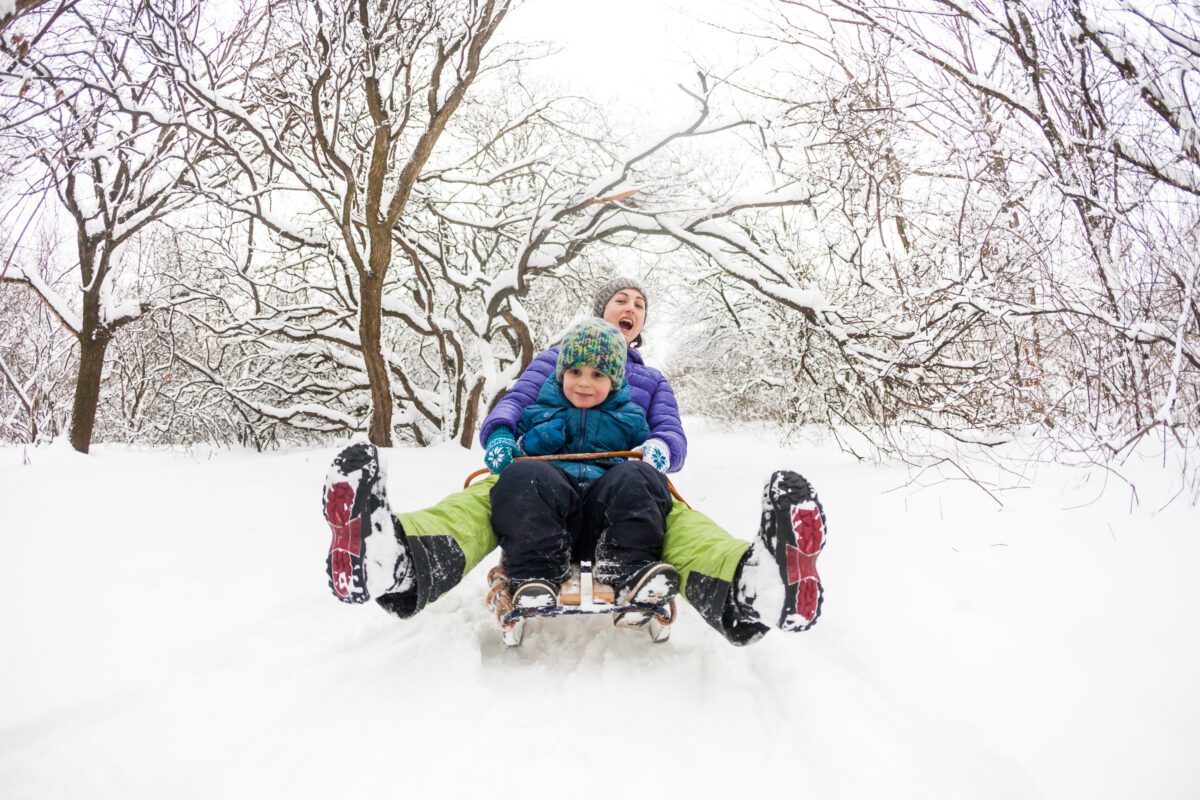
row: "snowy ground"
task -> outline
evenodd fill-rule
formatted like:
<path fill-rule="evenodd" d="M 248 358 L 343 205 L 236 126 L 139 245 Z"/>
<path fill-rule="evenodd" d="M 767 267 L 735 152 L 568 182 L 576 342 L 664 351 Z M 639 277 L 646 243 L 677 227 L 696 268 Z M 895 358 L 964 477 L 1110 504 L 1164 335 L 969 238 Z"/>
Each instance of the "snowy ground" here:
<path fill-rule="evenodd" d="M 0 537 L 7 566 L 0 594 L 0 798 L 63 798 L 652 797 L 956 798 L 1194 798 L 1200 795 L 1200 512 L 1179 502 L 1160 512 L 1145 483 L 1138 508 L 1118 484 L 1097 500 L 1104 476 L 1042 467 L 1035 488 L 1001 494 L 1004 507 L 962 480 L 917 490 L 904 468 L 861 465 L 827 446 L 781 450 L 747 432 L 722 435 L 691 422 L 692 454 L 676 485 L 691 502 L 740 535 L 752 536 L 761 482 L 776 465 L 797 468 L 813 479 L 829 514 L 830 540 L 820 566 L 828 593 L 821 623 L 805 635 L 773 634 L 748 649 L 731 648 L 687 608 L 665 646 L 599 620 L 555 620 L 529 627 L 523 648 L 505 649 L 483 608 L 484 568 L 413 621 L 400 623 L 374 607 L 345 607 L 329 597 L 322 566 L 329 538 L 319 514 L 319 488 L 332 450 L 198 455 L 100 447 L 90 458 L 52 449 L 0 448 Z M 481 457 L 451 447 L 388 452 L 390 494 L 397 505 L 422 506 L 453 490 Z"/>

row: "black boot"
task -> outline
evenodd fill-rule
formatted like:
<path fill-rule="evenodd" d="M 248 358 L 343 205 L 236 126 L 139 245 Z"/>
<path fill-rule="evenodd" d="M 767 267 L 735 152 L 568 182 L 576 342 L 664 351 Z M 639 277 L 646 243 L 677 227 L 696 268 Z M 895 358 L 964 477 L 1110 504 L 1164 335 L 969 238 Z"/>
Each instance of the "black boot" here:
<path fill-rule="evenodd" d="M 325 481 L 322 506 L 324 516 L 333 534 L 326 561 L 326 569 L 331 591 L 338 600 L 348 603 L 362 603 L 374 596 L 403 589 L 411 580 L 411 561 L 401 528 L 391 513 L 387 500 L 384 475 L 377 449 L 369 443 L 355 443 L 342 450 L 332 462 Z"/>
<path fill-rule="evenodd" d="M 552 582 L 535 579 L 519 583 L 513 591 L 513 607 L 517 609 L 540 608 L 552 608 L 559 604 L 557 587 Z"/>
<path fill-rule="evenodd" d="M 826 541 L 825 512 L 810 484 L 796 472 L 776 471 L 764 487 L 763 512 L 757 537 L 739 567 L 734 580 L 734 600 L 741 609 L 753 609 L 762 622 L 786 631 L 798 632 L 810 628 L 820 615 L 823 602 L 823 587 L 816 569 L 816 560 Z"/>
<path fill-rule="evenodd" d="M 656 606 L 665 606 L 679 593 L 680 577 L 675 568 L 663 561 L 643 567 L 633 574 L 624 585 L 617 587 L 616 600 L 618 605 L 635 604 L 652 604 Z M 645 612 L 632 611 L 619 613 L 614 619 L 614 625 L 638 626 L 646 623 L 651 615 Z"/>

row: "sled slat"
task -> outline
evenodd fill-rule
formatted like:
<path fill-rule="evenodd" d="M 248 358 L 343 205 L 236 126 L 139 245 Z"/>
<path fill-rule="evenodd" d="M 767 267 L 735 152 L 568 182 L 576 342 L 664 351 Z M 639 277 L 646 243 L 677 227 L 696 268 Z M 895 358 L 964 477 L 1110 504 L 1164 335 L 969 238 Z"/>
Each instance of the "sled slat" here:
<path fill-rule="evenodd" d="M 559 596 L 560 604 L 578 606 L 581 602 L 581 593 L 579 584 L 568 581 L 563 583 Z M 614 604 L 615 600 L 615 590 L 611 585 L 599 583 L 593 583 L 593 589 L 592 594 L 594 603 Z"/>
<path fill-rule="evenodd" d="M 566 606 L 581 606 L 583 591 L 580 565 L 573 565 L 570 577 L 561 584 L 559 595 L 559 604 Z M 598 604 L 615 604 L 615 591 L 612 586 L 592 580 L 591 589 L 592 602 Z"/>

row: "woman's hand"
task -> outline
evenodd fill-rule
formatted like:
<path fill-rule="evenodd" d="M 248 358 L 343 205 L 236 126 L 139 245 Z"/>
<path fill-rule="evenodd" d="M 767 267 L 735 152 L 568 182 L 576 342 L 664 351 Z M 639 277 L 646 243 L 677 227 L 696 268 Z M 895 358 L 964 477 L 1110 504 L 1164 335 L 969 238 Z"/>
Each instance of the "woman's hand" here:
<path fill-rule="evenodd" d="M 670 466 L 670 451 L 665 442 L 656 438 L 649 438 L 634 450 L 642 453 L 644 462 L 649 464 L 659 472 L 666 473 Z"/>

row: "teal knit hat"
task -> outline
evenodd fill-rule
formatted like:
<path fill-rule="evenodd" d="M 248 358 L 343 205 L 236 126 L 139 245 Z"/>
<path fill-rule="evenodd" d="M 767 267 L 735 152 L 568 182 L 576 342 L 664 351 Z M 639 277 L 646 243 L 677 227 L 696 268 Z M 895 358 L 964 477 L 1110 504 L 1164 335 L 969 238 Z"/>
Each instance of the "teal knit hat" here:
<path fill-rule="evenodd" d="M 627 355 L 626 339 L 617 327 L 601 319 L 589 319 L 573 325 L 563 337 L 556 365 L 556 378 L 560 380 L 567 369 L 583 366 L 590 366 L 609 377 L 612 381 L 614 388 L 620 387 L 624 381 Z"/>

